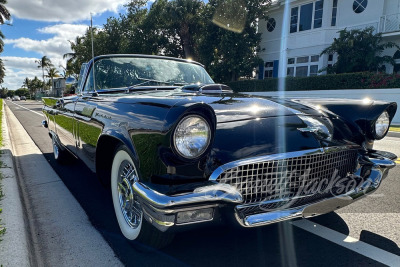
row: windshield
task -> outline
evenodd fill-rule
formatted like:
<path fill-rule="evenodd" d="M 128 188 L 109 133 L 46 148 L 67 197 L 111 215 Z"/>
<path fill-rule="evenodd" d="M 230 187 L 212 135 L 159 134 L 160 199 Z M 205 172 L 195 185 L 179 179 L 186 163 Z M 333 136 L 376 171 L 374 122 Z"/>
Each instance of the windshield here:
<path fill-rule="evenodd" d="M 206 84 L 214 83 L 204 68 L 197 64 L 177 61 L 168 59 L 156 58 L 150 58 L 130 57 L 113 57 L 101 58 L 95 62 L 95 84 L 96 90 L 109 89 L 117 89 L 131 87 L 158 85 L 167 85 L 165 86 L 181 85 L 197 83 Z M 93 72 L 91 69 L 88 81 L 85 87 L 85 91 L 93 91 Z"/>
<path fill-rule="evenodd" d="M 81 88 L 82 84 L 84 80 L 83 79 L 84 74 L 87 64 L 88 63 L 83 63 L 81 66 L 81 67 L 78 79 L 78 88 Z"/>

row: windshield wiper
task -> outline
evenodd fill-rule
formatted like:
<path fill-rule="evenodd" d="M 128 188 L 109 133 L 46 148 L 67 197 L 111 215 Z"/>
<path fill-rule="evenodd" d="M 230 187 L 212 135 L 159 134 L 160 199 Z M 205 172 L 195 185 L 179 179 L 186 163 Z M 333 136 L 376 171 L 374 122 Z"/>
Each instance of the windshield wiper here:
<path fill-rule="evenodd" d="M 132 85 L 127 87 L 127 91 L 134 89 L 138 87 L 146 85 L 146 84 L 154 82 L 155 83 L 162 84 L 168 86 L 182 86 L 188 84 L 186 83 L 178 83 L 174 82 L 162 81 L 151 79 L 149 79 L 138 77 L 135 79 L 140 80 L 144 82 L 138 84 Z"/>

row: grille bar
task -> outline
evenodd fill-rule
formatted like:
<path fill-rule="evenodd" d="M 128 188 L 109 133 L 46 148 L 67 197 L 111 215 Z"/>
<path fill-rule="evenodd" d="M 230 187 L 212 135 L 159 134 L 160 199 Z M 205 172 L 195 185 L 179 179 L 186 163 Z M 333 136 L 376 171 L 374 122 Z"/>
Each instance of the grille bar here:
<path fill-rule="evenodd" d="M 327 190 L 331 186 L 330 182 L 337 177 L 343 178 L 354 172 L 357 162 L 357 149 L 353 149 L 339 150 L 331 149 L 331 151 L 311 154 L 305 154 L 300 156 L 268 160 L 241 165 L 232 167 L 221 172 L 216 180 L 221 183 L 228 184 L 236 188 L 242 195 L 245 203 L 257 203 L 263 201 L 268 201 L 278 199 L 290 199 L 310 195 L 317 191 L 320 192 Z"/>

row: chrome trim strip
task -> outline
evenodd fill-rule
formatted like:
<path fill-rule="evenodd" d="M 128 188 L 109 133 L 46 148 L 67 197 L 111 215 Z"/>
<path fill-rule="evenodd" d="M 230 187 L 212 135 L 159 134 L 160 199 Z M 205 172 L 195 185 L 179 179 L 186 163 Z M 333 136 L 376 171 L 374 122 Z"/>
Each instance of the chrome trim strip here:
<path fill-rule="evenodd" d="M 241 194 L 234 188 L 230 186 L 221 186 L 217 184 L 214 186 L 209 186 L 197 188 L 194 192 L 184 194 L 176 196 L 168 196 L 155 191 L 140 182 L 133 183 L 133 188 L 137 195 L 146 203 L 154 207 L 159 208 L 167 208 L 175 206 L 186 205 L 205 204 L 203 203 L 221 201 L 230 203 L 234 203 L 238 204 L 243 202 Z"/>
<path fill-rule="evenodd" d="M 212 181 L 216 181 L 221 174 L 227 170 L 240 166 L 268 161 L 285 159 L 299 157 L 307 155 L 313 155 L 318 154 L 331 153 L 339 151 L 353 149 L 357 149 L 361 147 L 354 145 L 346 145 L 344 146 L 340 146 L 323 148 L 319 148 L 307 150 L 291 152 L 282 153 L 274 154 L 263 156 L 244 159 L 231 162 L 225 164 L 220 166 L 210 175 L 209 180 Z"/>

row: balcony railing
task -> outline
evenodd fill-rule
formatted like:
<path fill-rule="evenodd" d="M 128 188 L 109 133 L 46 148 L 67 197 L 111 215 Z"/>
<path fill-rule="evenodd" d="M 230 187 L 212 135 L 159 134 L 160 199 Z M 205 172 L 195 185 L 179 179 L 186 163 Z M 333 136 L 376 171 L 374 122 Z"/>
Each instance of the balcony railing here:
<path fill-rule="evenodd" d="M 379 32 L 382 33 L 388 33 L 400 31 L 400 13 L 396 13 L 398 14 L 386 15 L 381 17 L 380 22 Z"/>
<path fill-rule="evenodd" d="M 345 28 L 349 31 L 352 30 L 363 30 L 367 28 L 371 28 L 370 27 L 374 28 L 374 32 L 373 32 L 374 34 L 377 33 L 378 26 L 378 22 L 375 22 L 371 23 L 359 25 L 348 27 Z"/>

